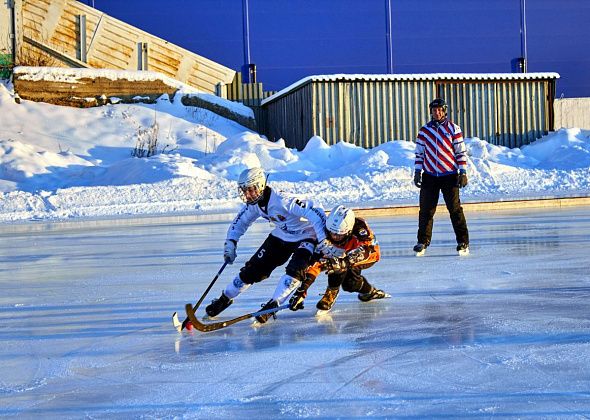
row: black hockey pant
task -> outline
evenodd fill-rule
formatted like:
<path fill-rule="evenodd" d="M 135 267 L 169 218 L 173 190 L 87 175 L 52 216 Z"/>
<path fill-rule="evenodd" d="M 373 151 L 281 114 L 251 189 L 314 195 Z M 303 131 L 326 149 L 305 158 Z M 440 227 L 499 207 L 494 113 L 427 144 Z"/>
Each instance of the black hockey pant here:
<path fill-rule="evenodd" d="M 328 274 L 328 284 L 330 288 L 337 288 L 341 286 L 343 290 L 348 292 L 369 293 L 373 287 L 361 273 L 361 269 L 354 267 L 345 271 L 337 273 Z"/>
<path fill-rule="evenodd" d="M 458 174 L 455 174 L 437 177 L 424 173 L 422 177 L 422 184 L 420 193 L 419 227 L 417 237 L 418 242 L 429 245 L 432 237 L 433 221 L 441 190 L 449 214 L 455 234 L 457 243 L 469 243 L 469 237 L 467 224 L 460 201 L 459 188 L 456 186 Z"/>
<path fill-rule="evenodd" d="M 312 239 L 305 239 L 301 241 L 293 242 L 286 242 L 270 234 L 258 250 L 245 264 L 240 271 L 240 279 L 246 284 L 251 284 L 259 282 L 269 277 L 276 268 L 286 263 L 291 258 L 286 268 L 286 274 L 301 281 L 305 278 L 305 272 L 310 263 L 316 241 Z"/>

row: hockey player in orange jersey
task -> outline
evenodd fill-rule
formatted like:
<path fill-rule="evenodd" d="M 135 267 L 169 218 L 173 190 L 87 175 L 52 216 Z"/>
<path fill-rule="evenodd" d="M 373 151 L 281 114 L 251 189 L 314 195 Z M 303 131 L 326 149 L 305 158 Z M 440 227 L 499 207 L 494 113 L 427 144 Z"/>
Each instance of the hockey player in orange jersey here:
<path fill-rule="evenodd" d="M 346 292 L 358 292 L 358 299 L 364 302 L 391 296 L 381 290 L 376 288 L 360 273 L 365 269 L 374 265 L 380 258 L 380 248 L 374 234 L 364 219 L 356 217 L 353 210 L 340 205 L 334 208 L 330 213 L 326 221 L 326 234 L 331 243 L 342 250 L 341 256 L 331 258 L 326 258 L 316 253 L 315 262 L 306 270 L 306 278 L 290 299 L 290 309 L 295 311 L 303 308 L 303 303 L 307 295 L 307 290 L 321 272 L 326 271 L 328 278 L 328 285 L 323 296 L 316 306 L 319 311 L 327 312 L 332 308 L 341 288 Z"/>

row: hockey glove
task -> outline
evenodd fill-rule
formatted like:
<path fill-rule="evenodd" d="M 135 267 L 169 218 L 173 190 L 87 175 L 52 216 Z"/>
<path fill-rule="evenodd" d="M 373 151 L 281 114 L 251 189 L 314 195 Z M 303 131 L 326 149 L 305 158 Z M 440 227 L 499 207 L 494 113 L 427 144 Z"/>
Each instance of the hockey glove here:
<path fill-rule="evenodd" d="M 316 247 L 316 252 L 321 253 L 326 259 L 334 258 L 342 256 L 345 253 L 342 249 L 335 246 L 327 239 L 323 239 Z"/>
<path fill-rule="evenodd" d="M 230 239 L 225 241 L 224 246 L 224 254 L 223 252 L 224 260 L 229 264 L 233 264 L 234 260 L 236 259 L 237 255 L 236 249 L 237 245 L 236 241 Z"/>
<path fill-rule="evenodd" d="M 300 309 L 304 309 L 304 301 L 307 295 L 307 288 L 302 284 L 295 292 L 292 296 L 289 301 L 289 310 L 296 311 Z"/>
<path fill-rule="evenodd" d="M 326 268 L 326 272 L 328 275 L 336 273 L 341 273 L 347 270 L 349 266 L 349 263 L 347 257 L 337 258 L 326 259 L 324 263 L 324 267 Z"/>
<path fill-rule="evenodd" d="M 422 182 L 421 172 L 420 170 L 416 170 L 414 174 L 414 178 L 413 180 L 414 184 L 417 188 L 421 188 Z"/>
<path fill-rule="evenodd" d="M 346 257 L 350 266 L 352 266 L 357 263 L 363 261 L 365 258 L 365 248 L 362 246 L 359 247 L 354 249 L 347 252 Z"/>
<path fill-rule="evenodd" d="M 466 172 L 464 169 L 460 169 L 462 170 L 459 170 L 459 174 L 457 179 L 457 183 L 456 186 L 460 188 L 464 188 L 468 183 L 468 180 Z"/>

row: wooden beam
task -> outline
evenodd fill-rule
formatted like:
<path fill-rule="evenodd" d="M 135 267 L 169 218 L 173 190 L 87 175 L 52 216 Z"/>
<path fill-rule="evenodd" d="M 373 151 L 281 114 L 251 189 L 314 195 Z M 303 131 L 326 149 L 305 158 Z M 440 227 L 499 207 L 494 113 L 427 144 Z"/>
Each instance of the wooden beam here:
<path fill-rule="evenodd" d="M 83 68 L 89 68 L 89 65 L 78 59 L 65 54 L 50 46 L 39 41 L 33 39 L 23 34 L 23 41 L 44 52 L 58 59 L 64 63 L 72 67 Z"/>

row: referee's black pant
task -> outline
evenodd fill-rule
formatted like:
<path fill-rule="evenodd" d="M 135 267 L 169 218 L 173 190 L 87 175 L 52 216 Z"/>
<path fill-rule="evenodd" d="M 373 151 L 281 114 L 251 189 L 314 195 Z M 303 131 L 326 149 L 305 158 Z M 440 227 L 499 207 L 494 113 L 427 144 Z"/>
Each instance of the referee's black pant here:
<path fill-rule="evenodd" d="M 436 177 L 423 172 L 420 193 L 419 225 L 417 237 L 418 242 L 428 246 L 431 240 L 433 225 L 433 221 L 441 190 L 447 208 L 449 212 L 457 243 L 462 243 L 469 244 L 469 237 L 467 224 L 460 201 L 459 190 L 457 183 L 458 175 L 454 174 Z"/>

